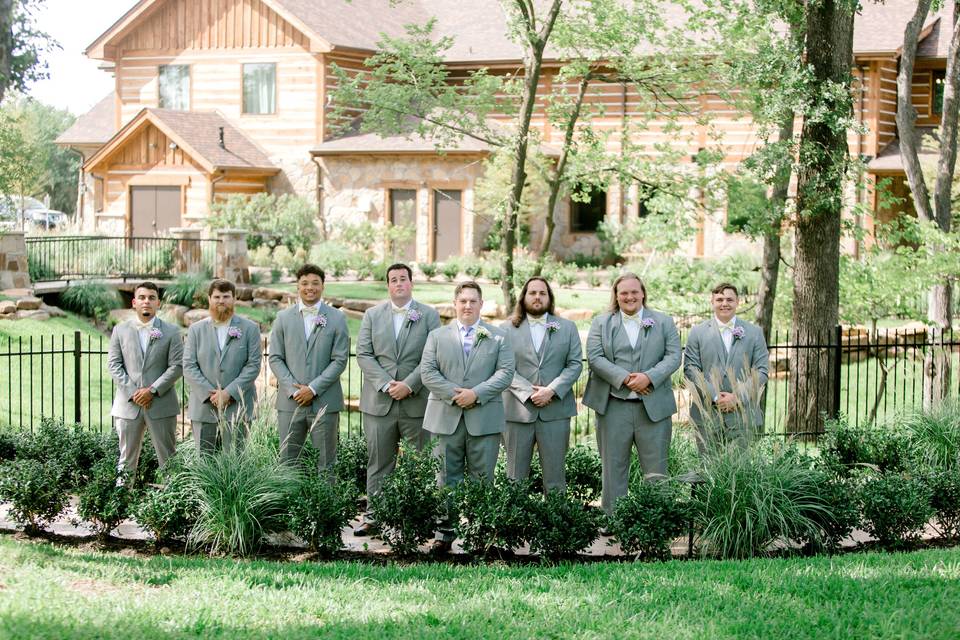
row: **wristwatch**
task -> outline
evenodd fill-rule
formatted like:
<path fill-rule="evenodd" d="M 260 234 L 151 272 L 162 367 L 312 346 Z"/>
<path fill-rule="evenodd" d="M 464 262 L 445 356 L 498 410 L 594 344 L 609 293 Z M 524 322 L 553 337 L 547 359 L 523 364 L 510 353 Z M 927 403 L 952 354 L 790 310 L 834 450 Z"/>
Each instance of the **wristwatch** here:
<path fill-rule="evenodd" d="M 152 387 L 150 387 L 150 392 L 154 397 L 158 396 L 158 392 L 156 388 Z"/>

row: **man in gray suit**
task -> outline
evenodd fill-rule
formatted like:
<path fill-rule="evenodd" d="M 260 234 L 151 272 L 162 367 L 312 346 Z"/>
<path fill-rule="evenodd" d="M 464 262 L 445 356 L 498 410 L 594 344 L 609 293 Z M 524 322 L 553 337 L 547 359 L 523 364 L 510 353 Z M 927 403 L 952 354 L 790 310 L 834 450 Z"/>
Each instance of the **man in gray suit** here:
<path fill-rule="evenodd" d="M 224 449 L 241 444 L 256 403 L 255 381 L 260 372 L 262 355 L 260 331 L 258 324 L 234 314 L 236 287 L 231 281 L 216 279 L 208 287 L 210 316 L 189 326 L 184 348 L 183 372 L 189 387 L 189 413 L 195 443 L 199 452 L 209 453 L 215 451 L 218 432 Z"/>
<path fill-rule="evenodd" d="M 424 428 L 437 436 L 434 453 L 442 461 L 438 481 L 441 486 L 453 487 L 463 481 L 465 468 L 472 477 L 492 481 L 505 420 L 501 394 L 508 388 L 513 378 L 515 366 L 513 353 L 508 338 L 497 328 L 480 320 L 480 312 L 483 304 L 481 287 L 476 283 L 469 281 L 456 285 L 454 301 L 456 320 L 431 332 L 427 337 L 421 362 L 421 379 L 430 392 L 424 417 Z M 453 533 L 447 522 L 438 531 L 438 540 L 443 546 L 452 543 Z"/>
<path fill-rule="evenodd" d="M 368 501 L 380 491 L 383 480 L 394 468 L 401 438 L 421 449 L 428 443 L 429 435 L 422 427 L 428 393 L 421 382 L 420 361 L 428 334 L 442 324 L 436 310 L 413 300 L 412 270 L 406 264 L 393 264 L 387 269 L 387 286 L 390 300 L 366 310 L 360 325 L 357 347 L 357 362 L 364 375 L 360 403 L 368 453 L 367 476 L 367 493 Z M 368 511 L 363 522 L 353 532 L 359 536 L 369 535 L 376 528 Z"/>
<path fill-rule="evenodd" d="M 325 278 L 323 270 L 316 265 L 305 264 L 297 272 L 298 302 L 279 313 L 273 325 L 269 341 L 269 364 L 278 381 L 277 403 L 279 436 L 281 445 L 281 460 L 287 462 L 299 460 L 308 432 L 319 455 L 317 463 L 320 473 L 331 474 L 336 458 L 339 429 L 339 413 L 344 406 L 340 376 L 346 367 L 349 355 L 349 335 L 345 315 L 322 300 Z"/>
<path fill-rule="evenodd" d="M 141 452 L 145 429 L 149 428 L 151 438 L 161 467 L 175 451 L 176 418 L 180 410 L 174 385 L 182 374 L 182 342 L 178 328 L 157 318 L 160 303 L 158 286 L 151 282 L 144 282 L 136 287 L 132 305 L 137 317 L 114 326 L 110 341 L 108 353 L 108 369 L 117 386 L 111 413 L 116 420 L 119 442 L 121 469 L 131 475 L 135 474 Z"/>
<path fill-rule="evenodd" d="M 684 351 L 684 374 L 697 398 L 691 402 L 690 416 L 698 430 L 698 448 L 702 454 L 714 446 L 731 443 L 745 448 L 750 436 L 762 429 L 763 417 L 760 405 L 760 397 L 768 375 L 768 349 L 760 327 L 736 317 L 739 300 L 737 288 L 730 283 L 722 283 L 713 289 L 711 299 L 714 316 L 691 329 Z"/>
<path fill-rule="evenodd" d="M 543 471 L 543 491 L 565 490 L 565 458 L 569 443 L 570 419 L 578 413 L 572 387 L 582 372 L 582 350 L 578 331 L 574 322 L 555 316 L 553 289 L 544 278 L 535 276 L 527 280 L 522 289 L 512 317 L 500 326 L 509 339 L 514 351 L 516 370 L 509 390 L 503 393 L 506 422 L 504 436 L 508 478 L 521 481 L 529 476 L 534 443 L 537 447 Z"/>
<path fill-rule="evenodd" d="M 669 446 L 672 434 L 672 416 L 677 409 L 671 382 L 671 374 L 679 368 L 681 356 L 679 336 L 673 318 L 648 308 L 645 286 L 637 275 L 625 272 L 614 281 L 610 310 L 595 318 L 589 331 L 586 348 L 590 372 L 583 403 L 597 412 L 597 439 L 603 467 L 602 488 L 602 507 L 608 515 L 612 515 L 617 499 L 627 493 L 631 450 L 635 445 L 645 478 L 666 476 Z"/>

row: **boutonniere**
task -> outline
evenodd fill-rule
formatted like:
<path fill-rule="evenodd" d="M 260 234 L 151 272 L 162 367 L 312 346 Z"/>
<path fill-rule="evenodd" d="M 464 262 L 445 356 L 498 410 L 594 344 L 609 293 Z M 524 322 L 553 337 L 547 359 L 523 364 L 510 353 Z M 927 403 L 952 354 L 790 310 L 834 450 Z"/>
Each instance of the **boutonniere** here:
<path fill-rule="evenodd" d="M 327 326 L 327 318 L 325 314 L 319 314 L 313 319 L 313 323 L 316 328 L 321 329 Z"/>
<path fill-rule="evenodd" d="M 477 330 L 476 345 L 479 345 L 482 340 L 492 337 L 490 333 L 487 329 L 483 327 L 479 327 Z"/>
<path fill-rule="evenodd" d="M 643 318 L 642 323 L 641 322 L 642 326 L 645 330 L 647 330 L 651 328 L 655 325 L 655 320 L 652 318 Z"/>
<path fill-rule="evenodd" d="M 160 339 L 163 335 L 162 331 L 155 327 L 150 330 L 149 335 L 149 341 L 152 342 Z"/>
<path fill-rule="evenodd" d="M 415 309 L 410 309 L 407 314 L 407 318 L 410 323 L 414 323 L 418 322 L 421 318 L 421 314 Z"/>
<path fill-rule="evenodd" d="M 242 331 L 239 327 L 233 326 L 228 327 L 227 335 L 228 339 L 232 338 L 234 339 L 238 339 L 242 337 Z"/>
<path fill-rule="evenodd" d="M 547 322 L 545 326 L 548 333 L 552 334 L 559 330 L 560 326 L 559 322 L 555 321 Z"/>
<path fill-rule="evenodd" d="M 732 329 L 732 335 L 735 340 L 739 340 L 743 338 L 745 334 L 743 327 L 737 326 Z"/>

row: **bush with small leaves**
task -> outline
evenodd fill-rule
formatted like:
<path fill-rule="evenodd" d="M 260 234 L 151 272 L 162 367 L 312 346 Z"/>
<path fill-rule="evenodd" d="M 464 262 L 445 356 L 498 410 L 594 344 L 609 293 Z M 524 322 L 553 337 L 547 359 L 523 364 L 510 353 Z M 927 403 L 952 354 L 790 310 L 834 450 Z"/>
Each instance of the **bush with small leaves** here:
<path fill-rule="evenodd" d="M 0 462 L 16 459 L 18 450 L 21 445 L 22 440 L 22 436 L 15 432 L 4 429 L 0 430 Z"/>
<path fill-rule="evenodd" d="M 565 461 L 565 468 L 568 494 L 584 502 L 591 502 L 600 496 L 602 488 L 602 463 L 598 452 L 593 448 L 582 444 L 578 444 L 568 450 Z"/>
<path fill-rule="evenodd" d="M 448 282 L 454 281 L 460 272 L 460 266 L 459 261 L 451 258 L 441 265 L 440 270 L 441 273 Z"/>
<path fill-rule="evenodd" d="M 503 269 L 502 262 L 497 256 L 492 256 L 483 262 L 482 269 L 482 275 L 495 284 L 499 284 L 503 277 Z"/>
<path fill-rule="evenodd" d="M 100 321 L 106 320 L 110 311 L 121 307 L 121 299 L 116 289 L 106 283 L 93 281 L 74 283 L 60 294 L 59 300 L 63 308 L 94 319 Z"/>
<path fill-rule="evenodd" d="M 625 552 L 638 558 L 657 559 L 666 559 L 670 557 L 670 548 L 672 541 L 682 535 L 690 525 L 692 509 L 684 487 L 673 481 L 643 482 L 632 488 L 628 494 L 618 499 L 610 524 L 610 530 Z"/>
<path fill-rule="evenodd" d="M 824 467 L 838 477 L 847 477 L 858 468 L 872 468 L 882 473 L 904 471 L 910 464 L 909 442 L 905 434 L 893 430 L 878 428 L 857 428 L 850 425 L 844 418 L 830 421 L 826 425 L 826 435 L 821 444 L 821 457 Z"/>
<path fill-rule="evenodd" d="M 552 491 L 542 496 L 533 497 L 531 501 L 533 520 L 529 537 L 530 550 L 545 559 L 555 559 L 574 556 L 578 552 L 590 546 L 598 537 L 603 515 L 598 509 L 585 505 L 579 500 L 565 493 Z"/>
<path fill-rule="evenodd" d="M 347 524 L 356 511 L 357 490 L 352 483 L 323 477 L 311 469 L 301 475 L 296 491 L 292 495 L 288 508 L 288 524 L 290 531 L 305 541 L 313 551 L 329 555 L 335 553 L 342 545 L 341 531 Z"/>
<path fill-rule="evenodd" d="M 363 434 L 357 434 L 340 439 L 337 449 L 337 459 L 335 465 L 335 474 L 338 479 L 351 485 L 356 489 L 357 495 L 363 495 L 366 491 L 366 480 L 368 457 L 368 452 L 366 440 Z"/>
<path fill-rule="evenodd" d="M 93 466 L 102 459 L 111 455 L 117 457 L 118 447 L 116 434 L 103 435 L 75 426 L 66 426 L 61 419 L 43 418 L 35 432 L 21 436 L 17 454 L 18 458 L 31 459 L 43 462 L 48 461 L 56 461 L 65 485 L 68 489 L 78 490 L 88 481 Z"/>
<path fill-rule="evenodd" d="M 820 502 L 824 508 L 812 508 L 807 515 L 817 528 L 817 535 L 809 536 L 797 535 L 797 541 L 806 544 L 810 550 L 833 552 L 839 550 L 842 541 L 848 538 L 855 528 L 859 528 L 862 523 L 860 506 L 857 496 L 857 488 L 852 480 L 838 479 L 825 471 L 819 470 L 820 479 L 816 483 L 820 496 Z"/>
<path fill-rule="evenodd" d="M 571 287 L 577 282 L 577 274 L 575 270 L 567 266 L 563 266 L 554 272 L 554 278 L 557 284 L 561 287 Z"/>
<path fill-rule="evenodd" d="M 208 306 L 208 299 L 207 292 L 209 280 L 203 273 L 184 273 L 177 276 L 175 280 L 164 290 L 163 299 L 165 303 L 191 307 L 203 308 Z"/>
<path fill-rule="evenodd" d="M 475 280 L 481 276 L 483 271 L 483 265 L 482 261 L 476 258 L 465 258 L 462 262 L 462 271 L 471 279 Z"/>
<path fill-rule="evenodd" d="M 949 469 L 933 471 L 924 478 L 930 493 L 930 504 L 934 511 L 936 526 L 941 536 L 950 539 L 960 537 L 960 468 L 954 467 Z"/>
<path fill-rule="evenodd" d="M 89 480 L 80 492 L 77 512 L 79 517 L 93 526 L 94 531 L 100 538 L 104 538 L 130 514 L 135 502 L 129 479 L 117 469 L 117 455 L 100 460 L 93 466 Z"/>
<path fill-rule="evenodd" d="M 0 501 L 10 503 L 9 515 L 14 521 L 23 526 L 26 532 L 30 534 L 40 533 L 44 525 L 51 522 L 64 512 L 69 503 L 68 489 L 63 485 L 58 463 L 54 460 L 42 461 L 30 459 L 21 459 L 4 462 L 0 467 Z"/>
<path fill-rule="evenodd" d="M 512 550 L 522 545 L 528 536 L 531 525 L 530 489 L 528 482 L 517 482 L 506 479 L 496 482 L 467 479 L 454 489 L 452 499 L 459 517 L 455 522 L 455 531 L 467 553 L 485 555 L 495 549 Z"/>
<path fill-rule="evenodd" d="M 434 277 L 438 272 L 438 265 L 435 263 L 430 263 L 426 263 L 418 264 L 419 269 L 428 280 Z"/>
<path fill-rule="evenodd" d="M 427 451 L 418 452 L 415 448 L 404 443 L 401 447 L 395 470 L 385 478 L 380 492 L 371 501 L 372 518 L 381 525 L 381 536 L 398 555 L 411 555 L 419 546 L 432 538 L 438 520 L 446 508 L 446 492 L 437 486 L 436 475 L 439 469 L 439 462 Z"/>
<path fill-rule="evenodd" d="M 865 530 L 878 540 L 881 546 L 888 549 L 908 547 L 920 537 L 926 524 L 934 516 L 930 490 L 920 478 L 894 473 L 889 473 L 876 476 L 866 481 L 860 491 L 860 496 Z"/>
<path fill-rule="evenodd" d="M 152 533 L 158 544 L 175 540 L 186 541 L 194 524 L 198 520 L 201 505 L 196 494 L 191 487 L 183 473 L 179 471 L 171 473 L 166 473 L 160 479 L 163 483 L 156 487 L 148 487 L 142 494 L 134 510 L 134 517 L 141 526 Z"/>

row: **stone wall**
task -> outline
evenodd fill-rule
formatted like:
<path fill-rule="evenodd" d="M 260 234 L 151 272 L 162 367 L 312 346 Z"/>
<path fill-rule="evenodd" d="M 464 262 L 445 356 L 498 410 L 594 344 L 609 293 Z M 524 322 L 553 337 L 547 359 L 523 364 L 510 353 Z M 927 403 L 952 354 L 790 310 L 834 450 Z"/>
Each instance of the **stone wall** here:
<path fill-rule="evenodd" d="M 0 290 L 11 289 L 27 289 L 31 286 L 24 232 L 20 231 L 0 232 Z"/>

